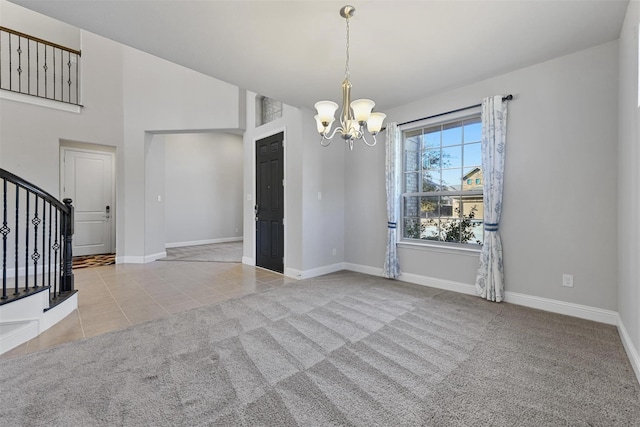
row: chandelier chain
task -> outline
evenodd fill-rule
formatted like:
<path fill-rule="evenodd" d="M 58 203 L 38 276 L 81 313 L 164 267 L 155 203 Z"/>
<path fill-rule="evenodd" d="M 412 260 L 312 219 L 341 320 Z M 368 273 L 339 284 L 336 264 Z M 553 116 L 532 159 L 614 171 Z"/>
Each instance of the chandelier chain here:
<path fill-rule="evenodd" d="M 350 34 L 349 17 L 347 17 L 346 20 L 346 57 L 345 74 L 345 78 L 348 80 L 350 77 L 349 61 L 350 59 L 349 51 L 350 45 Z"/>

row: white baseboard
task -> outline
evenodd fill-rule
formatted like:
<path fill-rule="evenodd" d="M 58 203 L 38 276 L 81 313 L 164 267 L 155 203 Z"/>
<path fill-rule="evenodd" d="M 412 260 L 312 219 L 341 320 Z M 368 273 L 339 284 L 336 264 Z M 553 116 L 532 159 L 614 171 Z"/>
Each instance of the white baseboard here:
<path fill-rule="evenodd" d="M 154 254 L 145 256 L 144 259 L 144 263 L 149 263 L 158 260 L 158 259 L 166 257 L 167 255 L 166 251 L 165 251 Z"/>
<path fill-rule="evenodd" d="M 365 274 L 381 277 L 383 276 L 383 268 L 377 268 L 358 264 L 348 263 L 343 263 L 344 269 Z"/>
<path fill-rule="evenodd" d="M 131 256 L 115 257 L 116 264 L 144 264 L 152 262 L 167 256 L 166 251 L 144 256 Z"/>
<path fill-rule="evenodd" d="M 192 241 L 188 241 L 169 243 L 165 243 L 165 248 L 173 248 L 189 246 L 193 246 L 209 244 L 221 243 L 232 242 L 243 241 L 243 237 L 230 237 L 226 238 L 221 238 L 211 239 Z"/>
<path fill-rule="evenodd" d="M 640 383 L 640 355 L 638 351 L 634 346 L 632 341 L 619 315 L 617 315 L 617 326 L 620 337 L 626 352 L 639 383 Z"/>
<path fill-rule="evenodd" d="M 507 291 L 505 293 L 505 302 L 507 302 L 528 307 L 590 320 L 612 325 L 618 324 L 618 317 L 616 312 L 599 308 L 571 303 L 518 293 Z M 398 280 L 402 281 L 470 295 L 477 295 L 475 285 L 431 277 L 408 273 L 401 273 Z M 345 268 L 354 271 L 382 277 L 383 269 L 379 268 L 348 263 L 344 263 Z"/>
<path fill-rule="evenodd" d="M 617 312 L 589 306 L 572 303 L 529 295 L 506 291 L 504 301 L 510 303 L 551 312 L 594 321 L 611 325 L 616 325 L 618 322 L 618 316 Z"/>
<path fill-rule="evenodd" d="M 255 266 L 255 262 L 254 258 L 247 257 L 243 256 L 242 259 L 242 264 L 253 266 Z"/>
<path fill-rule="evenodd" d="M 475 286 L 463 283 L 430 277 L 407 273 L 401 273 L 398 279 L 402 281 L 445 290 L 471 295 L 476 295 Z"/>
<path fill-rule="evenodd" d="M 312 278 L 346 269 L 344 263 L 337 263 L 312 269 L 303 271 L 295 269 L 289 268 L 284 268 L 284 274 L 285 276 L 300 280 L 303 279 Z"/>

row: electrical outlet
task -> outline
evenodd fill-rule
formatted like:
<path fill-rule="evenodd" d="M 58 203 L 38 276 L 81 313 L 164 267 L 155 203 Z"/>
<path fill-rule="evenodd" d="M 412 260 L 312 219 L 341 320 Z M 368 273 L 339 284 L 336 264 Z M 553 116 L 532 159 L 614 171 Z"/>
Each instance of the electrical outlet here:
<path fill-rule="evenodd" d="M 573 281 L 574 280 L 573 275 L 567 274 L 563 274 L 562 279 L 562 286 L 568 287 L 572 287 L 574 286 Z"/>

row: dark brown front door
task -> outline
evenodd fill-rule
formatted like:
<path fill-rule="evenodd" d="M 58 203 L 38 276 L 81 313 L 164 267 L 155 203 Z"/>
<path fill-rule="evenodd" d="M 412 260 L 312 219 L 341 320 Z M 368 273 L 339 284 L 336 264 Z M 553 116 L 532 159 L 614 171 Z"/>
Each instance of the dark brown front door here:
<path fill-rule="evenodd" d="M 284 207 L 283 196 L 284 192 L 283 177 L 283 159 L 284 155 L 283 144 L 284 133 L 280 133 L 257 141 L 256 148 L 256 265 L 265 268 L 282 273 L 284 269 L 284 239 L 283 214 Z"/>

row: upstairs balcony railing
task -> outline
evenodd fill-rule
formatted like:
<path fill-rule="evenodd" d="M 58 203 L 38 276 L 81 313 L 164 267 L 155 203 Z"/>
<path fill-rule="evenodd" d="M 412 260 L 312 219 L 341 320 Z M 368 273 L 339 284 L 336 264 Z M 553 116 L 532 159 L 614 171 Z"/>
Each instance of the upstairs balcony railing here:
<path fill-rule="evenodd" d="M 80 62 L 81 52 L 4 27 L 0 26 L 0 89 L 80 106 Z"/>
<path fill-rule="evenodd" d="M 0 168 L 0 198 L 2 205 L 0 212 L 0 261 L 2 265 L 0 300 L 0 306 L 45 290 L 49 290 L 49 309 L 75 293 L 72 266 L 72 244 L 74 213 L 71 199 L 65 199 L 62 203 L 48 193 L 19 177 Z"/>

